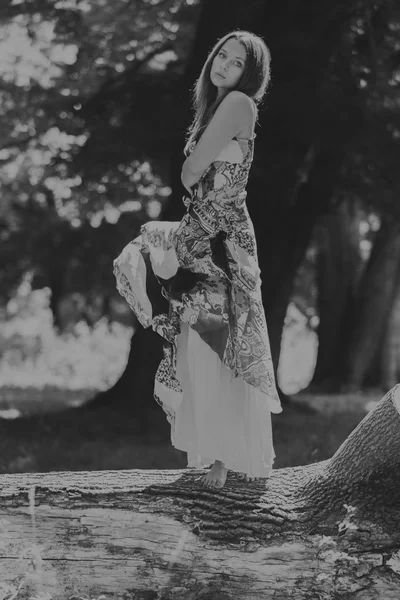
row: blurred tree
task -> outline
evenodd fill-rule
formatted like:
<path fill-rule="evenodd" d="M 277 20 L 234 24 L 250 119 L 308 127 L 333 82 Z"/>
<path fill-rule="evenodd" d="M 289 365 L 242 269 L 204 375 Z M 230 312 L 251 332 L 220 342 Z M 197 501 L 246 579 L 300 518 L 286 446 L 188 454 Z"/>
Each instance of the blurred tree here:
<path fill-rule="evenodd" d="M 331 213 L 320 220 L 317 228 L 318 264 L 318 308 L 320 320 L 318 331 L 319 342 L 318 359 L 312 384 L 308 391 L 339 391 L 343 389 L 360 389 L 367 386 L 378 386 L 389 390 L 394 375 L 389 376 L 386 364 L 396 364 L 396 358 L 392 356 L 398 346 L 390 323 L 396 322 L 395 286 L 400 264 L 398 233 L 399 213 L 397 199 L 400 183 L 400 176 L 397 165 L 400 151 L 400 56 L 398 50 L 399 6 L 382 5 L 367 11 L 354 22 L 349 34 L 354 56 L 351 62 L 353 75 L 364 98 L 365 125 L 344 162 L 336 199 Z M 369 238 L 374 248 L 363 258 L 361 245 L 367 241 L 361 231 L 370 217 L 375 230 Z M 377 233 L 379 227 L 379 216 L 383 228 Z"/>
<path fill-rule="evenodd" d="M 361 237 L 360 224 L 366 213 L 358 202 L 346 201 L 320 219 L 314 232 L 314 241 L 317 251 L 316 270 L 318 326 L 318 351 L 316 365 L 311 387 L 307 391 L 335 391 L 344 378 L 347 357 L 355 315 L 355 298 L 363 264 L 361 252 Z"/>
<path fill-rule="evenodd" d="M 0 50 L 4 59 L 0 68 L 0 128 L 3 133 L 0 150 L 0 174 L 2 197 L 0 212 L 0 261 L 1 297 L 3 304 L 11 297 L 26 271 L 34 272 L 34 286 L 48 285 L 52 291 L 52 310 L 57 325 L 57 305 L 63 295 L 78 291 L 88 296 L 96 294 L 107 300 L 117 296 L 111 261 L 145 221 L 158 215 L 171 192 L 168 182 L 168 134 L 176 135 L 175 129 L 167 134 L 161 125 L 169 123 L 163 116 L 174 110 L 171 101 L 174 83 L 181 75 L 195 27 L 198 0 L 120 0 L 108 6 L 99 0 L 73 0 L 67 3 L 32 0 L 0 7 Z"/>
<path fill-rule="evenodd" d="M 355 326 L 349 346 L 348 356 L 351 357 L 347 370 L 347 383 L 351 388 L 360 389 L 365 381 L 369 383 L 376 383 L 376 370 L 374 373 L 374 361 L 381 350 L 392 306 L 395 298 L 400 264 L 400 223 L 386 218 L 379 231 L 358 292 L 357 313 L 354 320 Z"/>

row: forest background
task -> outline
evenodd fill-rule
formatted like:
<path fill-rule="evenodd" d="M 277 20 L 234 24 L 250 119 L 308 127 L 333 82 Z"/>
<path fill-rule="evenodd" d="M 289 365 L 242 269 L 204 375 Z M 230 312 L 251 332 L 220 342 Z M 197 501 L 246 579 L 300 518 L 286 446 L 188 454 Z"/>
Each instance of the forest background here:
<path fill-rule="evenodd" d="M 255 227 L 262 278 L 263 299 L 284 410 L 273 418 L 276 467 L 310 463 L 330 457 L 375 402 L 398 381 L 400 366 L 400 214 L 398 203 L 400 184 L 400 7 L 392 0 L 309 0 L 306 5 L 293 0 L 228 0 L 11 0 L 0 6 L 0 303 L 0 472 L 132 468 L 179 468 L 185 466 L 185 454 L 171 448 L 165 415 L 151 397 L 154 374 L 161 356 L 161 339 L 154 332 L 142 329 L 115 288 L 111 262 L 149 219 L 178 220 L 184 215 L 180 178 L 185 132 L 191 118 L 190 90 L 214 41 L 232 29 L 248 29 L 264 37 L 272 53 L 272 81 L 260 114 L 255 156 L 249 180 L 247 203 Z"/>

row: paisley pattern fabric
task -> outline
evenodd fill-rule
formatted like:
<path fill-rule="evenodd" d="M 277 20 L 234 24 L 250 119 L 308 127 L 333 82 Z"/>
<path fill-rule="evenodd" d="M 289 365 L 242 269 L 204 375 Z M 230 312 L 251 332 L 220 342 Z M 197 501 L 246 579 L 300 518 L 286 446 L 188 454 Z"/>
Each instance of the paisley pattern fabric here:
<path fill-rule="evenodd" d="M 127 301 L 143 327 L 151 327 L 164 339 L 164 357 L 159 366 L 155 379 L 154 397 L 165 410 L 169 421 L 173 426 L 174 410 L 170 408 L 179 405 L 182 389 L 176 374 L 176 342 L 183 321 L 193 328 L 230 370 L 232 378 L 239 377 L 265 394 L 271 412 L 280 413 L 282 409 L 276 389 L 266 322 L 261 296 L 261 281 L 254 228 L 246 206 L 246 186 L 254 150 L 254 138 L 234 138 L 216 160 L 206 169 L 198 183 L 193 186 L 190 197 L 183 197 L 186 213 L 180 222 L 150 221 L 141 227 L 141 234 L 128 244 L 114 262 L 114 272 L 119 292 Z M 165 305 L 165 311 L 160 311 L 160 297 Z"/>

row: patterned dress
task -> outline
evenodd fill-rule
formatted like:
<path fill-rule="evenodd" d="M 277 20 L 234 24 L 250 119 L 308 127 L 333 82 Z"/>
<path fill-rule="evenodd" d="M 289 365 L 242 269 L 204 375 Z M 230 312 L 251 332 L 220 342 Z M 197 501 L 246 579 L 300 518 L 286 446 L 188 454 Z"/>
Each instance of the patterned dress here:
<path fill-rule="evenodd" d="M 193 187 L 191 197 L 183 197 L 186 213 L 180 222 L 150 221 L 141 227 L 141 235 L 129 243 L 113 263 L 118 288 L 144 328 L 151 327 L 164 339 L 164 355 L 155 377 L 154 397 L 164 410 L 171 425 L 171 439 L 174 446 L 188 453 L 188 466 L 201 467 L 216 459 L 222 460 L 228 468 L 244 472 L 251 476 L 270 476 L 274 455 L 270 412 L 279 414 L 282 410 L 275 383 L 266 322 L 261 296 L 261 281 L 254 230 L 246 205 L 246 186 L 254 152 L 254 138 L 233 138 Z M 167 310 L 156 315 L 154 297 L 149 291 L 150 274 L 157 283 L 159 296 L 164 298 Z"/>

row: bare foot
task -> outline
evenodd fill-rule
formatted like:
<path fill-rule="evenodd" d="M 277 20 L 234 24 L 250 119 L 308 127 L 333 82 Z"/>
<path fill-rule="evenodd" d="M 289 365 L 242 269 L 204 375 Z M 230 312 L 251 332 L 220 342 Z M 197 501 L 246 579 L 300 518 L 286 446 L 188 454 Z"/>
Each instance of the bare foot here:
<path fill-rule="evenodd" d="M 216 459 L 211 469 L 205 476 L 201 477 L 200 482 L 203 486 L 214 488 L 221 488 L 225 485 L 228 469 L 224 465 L 224 463 Z"/>

